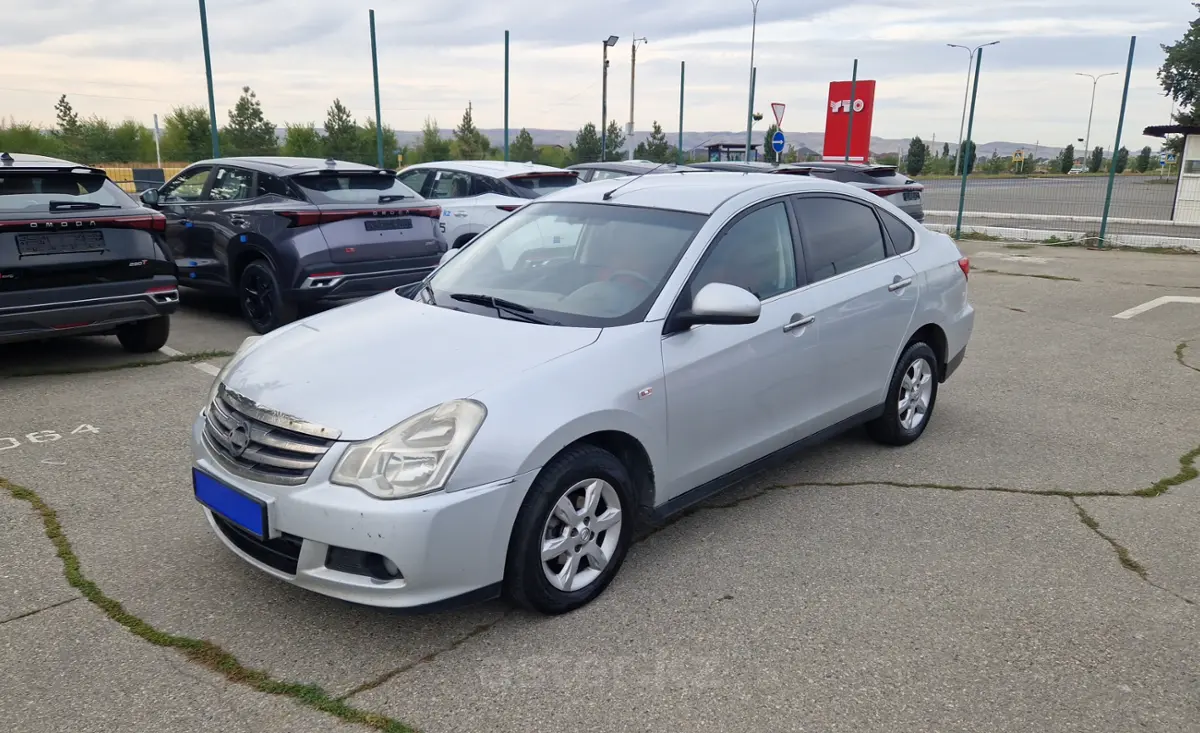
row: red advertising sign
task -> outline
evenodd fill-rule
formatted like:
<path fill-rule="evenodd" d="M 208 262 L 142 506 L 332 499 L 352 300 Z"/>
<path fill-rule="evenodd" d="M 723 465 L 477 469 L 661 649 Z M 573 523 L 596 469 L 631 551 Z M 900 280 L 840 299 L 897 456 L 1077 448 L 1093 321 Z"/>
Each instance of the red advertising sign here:
<path fill-rule="evenodd" d="M 826 124 L 823 155 L 827 158 L 843 159 L 846 154 L 846 145 L 849 128 L 851 104 L 854 110 L 853 128 L 850 149 L 850 161 L 866 162 L 870 155 L 870 145 L 875 89 L 875 80 L 859 80 L 855 84 L 855 99 L 851 100 L 851 81 L 830 81 L 826 112 Z"/>

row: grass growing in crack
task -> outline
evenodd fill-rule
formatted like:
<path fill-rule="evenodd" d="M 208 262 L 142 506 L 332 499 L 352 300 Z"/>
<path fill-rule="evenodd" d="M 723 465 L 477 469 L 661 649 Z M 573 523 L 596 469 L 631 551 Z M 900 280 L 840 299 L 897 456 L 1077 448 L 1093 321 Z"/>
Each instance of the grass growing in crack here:
<path fill-rule="evenodd" d="M 1070 500 L 1075 508 L 1082 523 L 1100 537 L 1110 544 L 1117 556 L 1122 566 L 1138 575 L 1144 581 L 1149 581 L 1147 569 L 1134 559 L 1126 548 L 1101 530 L 1097 521 L 1087 513 L 1083 507 L 1073 496 Z"/>
<path fill-rule="evenodd" d="M 1079 278 L 1038 273 L 1018 273 L 985 268 L 972 268 L 972 274 L 976 273 L 993 274 L 1017 277 L 1024 277 L 1057 281 L 1082 282 Z"/>
<path fill-rule="evenodd" d="M 1008 249 L 1023 250 L 1027 250 L 1035 248 L 1037 245 L 1029 243 L 1014 242 L 1004 243 L 1003 247 Z"/>
<path fill-rule="evenodd" d="M 142 639 L 154 645 L 178 651 L 190 660 L 224 676 L 229 681 L 244 685 L 262 693 L 290 698 L 308 707 L 334 716 L 344 721 L 388 733 L 413 733 L 413 729 L 400 721 L 353 707 L 342 699 L 333 697 L 319 686 L 276 680 L 267 672 L 243 666 L 234 656 L 211 642 L 160 631 L 124 609 L 121 603 L 109 597 L 92 581 L 86 577 L 53 509 L 34 492 L 0 478 L 0 488 L 8 491 L 14 498 L 27 502 L 42 519 L 44 530 L 62 563 L 67 582 L 114 621 Z"/>
<path fill-rule="evenodd" d="M 188 354 L 182 354 L 175 356 L 96 366 L 86 367 L 76 367 L 18 370 L 4 374 L 0 374 L 0 379 L 9 378 L 61 375 L 70 375 L 100 372 L 105 372 L 148 367 L 174 363 L 192 363 L 208 359 L 230 357 L 234 353 L 227 351 L 207 351 Z"/>
<path fill-rule="evenodd" d="M 1182 455 L 1179 460 L 1180 469 L 1175 475 L 1163 478 L 1148 487 L 1132 492 L 1133 496 L 1150 498 L 1159 496 L 1167 492 L 1171 487 L 1180 485 L 1197 478 L 1200 474 L 1195 465 L 1196 461 L 1200 456 L 1200 446 Z"/>
<path fill-rule="evenodd" d="M 1175 348 L 1175 355 L 1178 362 L 1183 366 L 1194 371 L 1200 372 L 1200 367 L 1193 366 L 1185 361 L 1184 353 L 1190 344 L 1187 342 L 1182 342 Z"/>

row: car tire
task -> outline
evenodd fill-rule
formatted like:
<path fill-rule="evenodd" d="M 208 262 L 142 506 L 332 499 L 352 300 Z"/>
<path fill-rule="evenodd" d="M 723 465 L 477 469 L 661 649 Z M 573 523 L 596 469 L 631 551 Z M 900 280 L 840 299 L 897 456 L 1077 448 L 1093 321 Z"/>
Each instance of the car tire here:
<path fill-rule="evenodd" d="M 156 317 L 123 325 L 117 328 L 116 335 L 120 344 L 127 352 L 140 354 L 158 351 L 166 345 L 170 332 L 170 316 L 162 315 Z"/>
<path fill-rule="evenodd" d="M 866 425 L 869 435 L 875 440 L 885 445 L 902 446 L 912 443 L 922 435 L 929 423 L 935 407 L 939 385 L 938 360 L 932 348 L 925 343 L 919 341 L 908 345 L 897 363 L 889 385 L 883 414 Z"/>
<path fill-rule="evenodd" d="M 284 299 L 277 275 L 269 262 L 263 258 L 252 262 L 244 268 L 239 278 L 238 297 L 242 314 L 257 333 L 265 334 L 297 319 L 298 308 Z"/>
<path fill-rule="evenodd" d="M 582 444 L 568 448 L 546 464 L 529 490 L 517 518 L 510 541 L 505 578 L 505 595 L 517 605 L 542 614 L 555 615 L 572 611 L 588 603 L 601 594 L 620 568 L 632 540 L 636 503 L 632 477 L 620 460 L 608 451 L 592 445 Z M 564 520 L 564 508 L 558 503 L 564 498 L 575 513 L 571 524 Z M 555 549 L 552 544 L 560 544 L 564 552 L 543 561 L 543 549 Z M 587 499 L 594 495 L 596 499 L 589 507 Z"/>

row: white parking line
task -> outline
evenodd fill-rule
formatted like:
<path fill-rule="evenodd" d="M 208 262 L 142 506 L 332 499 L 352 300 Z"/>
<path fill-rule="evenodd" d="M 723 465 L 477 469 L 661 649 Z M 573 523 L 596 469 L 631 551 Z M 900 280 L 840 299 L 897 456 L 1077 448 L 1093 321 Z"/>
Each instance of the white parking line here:
<path fill-rule="evenodd" d="M 194 362 L 189 365 L 208 375 L 215 377 L 220 373 L 219 367 L 205 362 Z M 167 346 L 163 346 L 159 351 L 166 356 L 172 358 L 183 356 L 185 353 Z"/>
<path fill-rule="evenodd" d="M 1163 305 L 1171 303 L 1185 303 L 1200 304 L 1200 297 L 1186 296 L 1163 296 L 1134 307 L 1113 316 L 1113 318 L 1126 320 Z"/>

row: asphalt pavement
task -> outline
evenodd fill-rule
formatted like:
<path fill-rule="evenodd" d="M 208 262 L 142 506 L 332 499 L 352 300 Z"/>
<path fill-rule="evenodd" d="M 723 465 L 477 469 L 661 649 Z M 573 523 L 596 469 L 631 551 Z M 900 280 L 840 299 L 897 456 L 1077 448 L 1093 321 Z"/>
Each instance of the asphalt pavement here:
<path fill-rule="evenodd" d="M 169 351 L 142 365 L 102 338 L 0 351 L 0 647 L 0 728 L 16 731 L 403 731 L 660 730 L 885 731 L 1194 731 L 1200 716 L 1200 566 L 1193 559 L 1200 540 L 1200 411 L 1200 256 L 1013 247 L 968 243 L 977 326 L 965 364 L 941 392 L 929 431 L 905 449 L 881 449 L 856 432 L 809 451 L 788 465 L 751 479 L 638 543 L 609 591 L 589 607 L 560 618 L 536 617 L 495 602 L 447 613 L 408 616 L 348 605 L 293 588 L 244 565 L 214 538 L 191 494 L 187 434 L 219 364 L 250 333 L 225 303 L 190 300 L 176 320 Z M 1196 299 L 1172 301 L 1123 319 L 1113 316 L 1164 296 Z"/>

